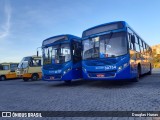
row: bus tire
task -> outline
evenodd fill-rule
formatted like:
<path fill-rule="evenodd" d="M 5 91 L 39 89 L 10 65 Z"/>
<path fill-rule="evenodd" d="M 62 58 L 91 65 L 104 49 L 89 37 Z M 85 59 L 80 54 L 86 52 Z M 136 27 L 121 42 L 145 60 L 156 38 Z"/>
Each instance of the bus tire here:
<path fill-rule="evenodd" d="M 4 75 L 0 77 L 1 82 L 2 81 L 6 80 L 6 77 Z"/>
<path fill-rule="evenodd" d="M 138 82 L 140 78 L 141 74 L 141 69 L 140 65 L 138 65 L 137 70 L 137 76 L 131 81 L 136 82 Z"/>
<path fill-rule="evenodd" d="M 32 81 L 37 81 L 39 78 L 38 74 L 33 74 L 31 78 Z"/>
<path fill-rule="evenodd" d="M 148 75 L 151 75 L 152 73 L 152 67 L 150 63 L 150 72 L 149 70 Z"/>
<path fill-rule="evenodd" d="M 71 80 L 65 80 L 64 82 L 67 84 L 71 84 Z"/>
<path fill-rule="evenodd" d="M 27 78 L 23 78 L 23 79 L 26 83 L 29 79 Z"/>

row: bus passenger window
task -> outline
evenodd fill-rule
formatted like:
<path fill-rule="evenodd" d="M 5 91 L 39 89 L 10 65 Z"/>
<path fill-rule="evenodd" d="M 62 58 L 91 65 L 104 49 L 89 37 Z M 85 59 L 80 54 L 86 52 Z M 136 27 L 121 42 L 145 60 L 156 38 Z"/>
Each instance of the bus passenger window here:
<path fill-rule="evenodd" d="M 17 70 L 18 64 L 11 64 L 10 67 L 11 72 L 15 72 L 16 68 Z"/>
<path fill-rule="evenodd" d="M 3 65 L 3 70 L 9 70 L 9 65 Z"/>
<path fill-rule="evenodd" d="M 41 66 L 41 60 L 33 60 L 33 66 Z"/>
<path fill-rule="evenodd" d="M 140 52 L 140 48 L 139 44 L 135 43 L 135 47 L 137 52 Z"/>

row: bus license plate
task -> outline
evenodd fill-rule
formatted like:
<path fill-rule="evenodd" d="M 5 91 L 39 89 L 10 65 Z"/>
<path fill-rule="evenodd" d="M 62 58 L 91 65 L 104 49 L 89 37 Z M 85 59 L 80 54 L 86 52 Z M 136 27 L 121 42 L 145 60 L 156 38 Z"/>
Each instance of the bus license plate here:
<path fill-rule="evenodd" d="M 97 74 L 97 77 L 105 77 L 105 75 L 103 74 Z"/>
<path fill-rule="evenodd" d="M 54 79 L 53 75 L 51 78 L 50 76 L 50 80 L 54 80 Z"/>

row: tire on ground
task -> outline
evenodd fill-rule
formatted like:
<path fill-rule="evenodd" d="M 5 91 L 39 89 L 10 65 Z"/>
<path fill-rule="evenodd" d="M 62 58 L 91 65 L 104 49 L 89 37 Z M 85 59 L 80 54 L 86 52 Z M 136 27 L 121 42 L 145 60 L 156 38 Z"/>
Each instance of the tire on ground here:
<path fill-rule="evenodd" d="M 35 81 L 39 79 L 39 75 L 37 73 L 33 73 L 35 74 L 32 74 L 31 79 L 33 81 Z"/>

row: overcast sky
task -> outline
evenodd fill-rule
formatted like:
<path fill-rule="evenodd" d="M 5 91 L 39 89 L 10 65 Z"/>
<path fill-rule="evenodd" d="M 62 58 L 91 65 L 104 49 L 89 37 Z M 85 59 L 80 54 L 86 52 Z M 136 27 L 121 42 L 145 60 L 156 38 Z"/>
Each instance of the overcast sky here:
<path fill-rule="evenodd" d="M 0 62 L 19 62 L 24 56 L 28 56 L 36 54 L 37 47 L 40 47 L 43 40 L 49 37 L 61 34 L 72 34 L 81 37 L 82 31 L 88 28 L 104 23 L 115 21 L 124 20 L 150 45 L 160 44 L 160 14 L 159 16 L 160 8 L 160 0 L 0 0 Z"/>

